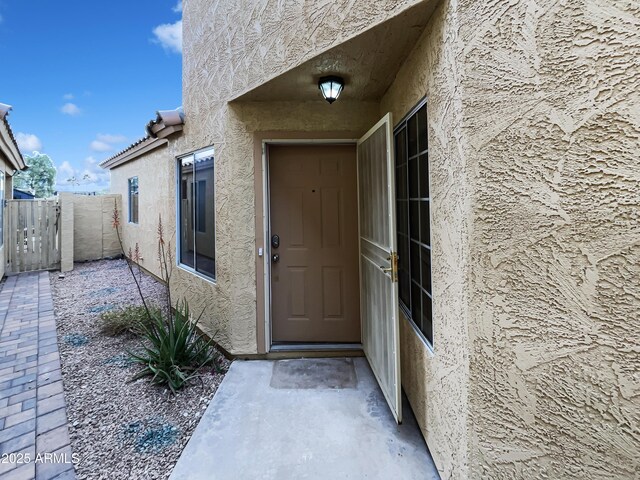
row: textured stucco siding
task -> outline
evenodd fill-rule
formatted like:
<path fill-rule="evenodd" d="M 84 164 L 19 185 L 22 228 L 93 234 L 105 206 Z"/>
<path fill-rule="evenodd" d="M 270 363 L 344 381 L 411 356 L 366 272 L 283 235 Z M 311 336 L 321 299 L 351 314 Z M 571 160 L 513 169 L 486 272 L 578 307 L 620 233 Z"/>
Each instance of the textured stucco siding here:
<path fill-rule="evenodd" d="M 216 333 L 222 344 L 233 353 L 256 353 L 256 254 L 253 133 L 262 130 L 342 131 L 365 132 L 377 119 L 377 106 L 371 104 L 331 106 L 319 102 L 291 104 L 287 103 L 232 104 L 226 103 L 242 93 L 300 64 L 317 54 L 393 16 L 419 2 L 385 0 L 378 2 L 281 2 L 262 0 L 248 6 L 231 2 L 211 2 L 203 0 L 185 1 L 183 16 L 183 102 L 187 120 L 182 136 L 176 140 L 176 152 L 183 153 L 213 145 L 215 149 L 216 187 L 216 280 L 214 284 L 183 271 L 177 271 L 172 284 L 176 295 L 185 296 L 198 311 L 204 310 L 203 329 L 211 334 Z"/>
<path fill-rule="evenodd" d="M 233 353 L 256 353 L 256 262 L 254 133 L 265 131 L 365 131 L 387 110 L 398 120 L 426 94 L 428 103 L 433 229 L 434 353 L 428 350 L 404 318 L 401 324 L 403 384 L 443 478 L 634 478 L 638 473 L 640 417 L 640 169 L 637 162 L 640 149 L 640 12 L 636 2 L 597 0 L 443 0 L 381 103 L 252 103 L 227 101 L 418 2 L 256 2 L 242 9 L 227 2 L 187 1 L 184 10 L 184 103 L 187 122 L 167 158 L 214 144 L 216 161 L 216 284 L 178 269 L 174 274 L 173 293 L 189 299 L 195 312 L 204 310 L 203 327 Z M 175 236 L 175 165 L 153 169 L 166 183 L 166 199 L 150 208 L 166 205 L 170 231 Z M 141 180 L 141 207 L 145 196 L 138 161 L 132 163 Z M 127 174 L 118 187 L 125 198 Z"/>
<path fill-rule="evenodd" d="M 95 196 L 76 195 L 69 192 L 59 192 L 60 212 L 60 239 L 61 271 L 64 272 L 73 270 L 74 261 L 90 261 L 117 256 L 121 252 L 115 231 L 112 226 L 112 213 L 116 204 L 120 210 L 120 195 L 114 194 Z"/>
<path fill-rule="evenodd" d="M 282 73 L 417 4 L 420 0 L 381 0 L 373 2 L 348 0 L 308 2 L 257 0 L 248 5 L 241 2 L 211 2 L 207 0 L 190 0 L 183 5 L 183 103 L 187 117 L 198 121 L 187 121 L 178 149 L 185 152 L 228 140 L 224 137 L 228 111 L 227 102 Z"/>
<path fill-rule="evenodd" d="M 300 132 L 345 131 L 354 132 L 354 138 L 365 132 L 377 120 L 378 104 L 365 102 L 332 106 L 320 102 L 300 103 L 285 102 L 281 103 L 260 102 L 248 103 L 239 102 L 227 105 L 224 141 L 214 145 L 216 189 L 215 193 L 216 213 L 216 280 L 215 284 L 184 271 L 177 271 L 172 285 L 176 295 L 187 298 L 195 312 L 204 311 L 201 328 L 210 334 L 216 334 L 222 345 L 234 354 L 257 353 L 256 308 L 256 251 L 254 169 L 254 133 L 262 131 L 295 131 Z"/>
<path fill-rule="evenodd" d="M 466 156 L 475 170 L 473 182 L 472 276 L 468 288 L 472 295 L 469 331 L 471 345 L 470 358 L 471 474 L 473 478 L 638 478 L 640 453 L 640 169 L 638 158 L 640 147 L 640 3 L 632 1 L 580 0 L 572 1 L 460 1 L 462 49 L 456 61 L 465 68 L 461 78 Z"/>
<path fill-rule="evenodd" d="M 470 206 L 469 173 L 462 150 L 460 94 L 456 82 L 458 78 L 456 24 L 456 11 L 451 2 L 443 2 L 433 14 L 424 32 L 398 73 L 394 82 L 381 101 L 381 113 L 391 111 L 396 122 L 405 116 L 423 97 L 427 96 L 431 208 L 432 271 L 434 350 L 430 350 L 401 313 L 401 327 L 402 384 L 442 478 L 468 478 L 468 352 L 469 346 L 467 333 Z"/>
<path fill-rule="evenodd" d="M 74 216 L 73 232 L 74 236 L 74 261 L 86 261 L 100 259 L 118 255 L 120 251 L 115 231 L 112 226 L 112 215 L 115 205 L 120 201 L 117 195 L 94 196 L 68 195 L 62 201 L 68 200 L 73 202 L 74 206 L 73 212 Z"/>
<path fill-rule="evenodd" d="M 121 195 L 121 231 L 123 244 L 127 253 L 129 249 L 134 250 L 137 242 L 141 257 L 140 265 L 156 276 L 161 277 L 160 264 L 158 258 L 158 220 L 162 218 L 166 245 L 170 246 L 175 264 L 176 250 L 175 204 L 177 185 L 175 179 L 176 161 L 173 155 L 171 147 L 164 146 L 147 153 L 133 162 L 129 162 L 111 170 L 111 192 Z M 138 177 L 139 186 L 138 225 L 128 222 L 129 203 L 128 188 L 128 178 Z"/>
<path fill-rule="evenodd" d="M 183 19 L 184 58 L 183 69 L 185 110 L 201 120 L 210 119 L 212 114 L 225 115 L 217 108 L 211 109 L 215 102 L 225 102 L 252 88 L 298 65 L 335 45 L 339 44 L 419 3 L 421 0 L 381 0 L 377 1 L 329 0 L 302 2 L 271 0 L 256 0 L 249 4 L 241 2 L 211 2 L 207 0 L 190 0 L 184 4 Z M 192 129 L 198 128 L 200 132 L 211 131 L 207 124 L 200 126 L 191 125 Z"/>

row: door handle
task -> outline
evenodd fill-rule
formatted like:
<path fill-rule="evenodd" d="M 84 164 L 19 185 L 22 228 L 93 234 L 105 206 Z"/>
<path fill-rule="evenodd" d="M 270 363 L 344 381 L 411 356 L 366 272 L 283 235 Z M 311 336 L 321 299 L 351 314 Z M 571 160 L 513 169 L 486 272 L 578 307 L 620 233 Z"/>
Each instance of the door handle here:
<path fill-rule="evenodd" d="M 279 261 L 279 254 L 276 253 L 272 255 L 272 263 L 278 263 Z"/>
<path fill-rule="evenodd" d="M 391 267 L 385 267 L 384 265 L 378 266 L 382 271 L 386 273 L 390 273 L 390 275 L 392 282 L 398 282 L 398 256 L 396 252 L 391 252 L 390 256 L 386 259 L 391 261 Z"/>
<path fill-rule="evenodd" d="M 385 267 L 384 265 L 380 265 L 379 268 L 386 273 L 388 272 L 392 272 L 393 270 L 393 266 L 391 267 Z M 392 259 L 392 257 L 390 256 L 385 259 L 391 261 Z"/>

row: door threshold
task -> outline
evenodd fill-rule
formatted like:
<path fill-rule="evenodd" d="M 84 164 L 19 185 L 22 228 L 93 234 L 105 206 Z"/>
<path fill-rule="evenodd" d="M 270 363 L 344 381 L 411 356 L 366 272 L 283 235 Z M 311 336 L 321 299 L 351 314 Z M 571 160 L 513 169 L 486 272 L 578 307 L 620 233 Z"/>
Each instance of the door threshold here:
<path fill-rule="evenodd" d="M 293 352 L 304 351 L 309 352 L 318 351 L 322 352 L 333 351 L 347 351 L 362 350 L 362 343 L 323 343 L 321 344 L 275 344 L 271 345 L 270 352 Z"/>

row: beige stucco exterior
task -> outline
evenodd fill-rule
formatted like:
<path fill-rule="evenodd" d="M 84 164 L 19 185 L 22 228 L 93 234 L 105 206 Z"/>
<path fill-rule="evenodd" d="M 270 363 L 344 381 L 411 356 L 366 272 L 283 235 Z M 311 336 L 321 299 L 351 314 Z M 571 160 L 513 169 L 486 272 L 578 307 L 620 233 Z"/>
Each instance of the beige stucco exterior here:
<path fill-rule="evenodd" d="M 68 192 L 61 192 L 59 196 L 60 214 L 60 268 L 62 272 L 73 270 L 74 262 L 80 262 L 111 258 L 121 255 L 121 249 L 113 223 L 113 215 L 114 207 L 121 211 L 121 195 L 113 194 L 97 196 L 78 195 Z"/>
<path fill-rule="evenodd" d="M 142 258 L 139 264 L 160 279 L 162 276 L 158 259 L 158 222 L 161 217 L 165 234 L 165 241 L 175 250 L 176 242 L 175 211 L 176 184 L 175 175 L 175 163 L 172 147 L 163 146 L 148 153 L 134 162 L 126 163 L 111 170 L 111 192 L 121 195 L 121 213 L 120 211 L 122 239 L 126 249 L 134 249 L 137 242 Z M 128 223 L 129 202 L 128 187 L 128 179 L 138 176 L 139 185 L 139 224 Z"/>
<path fill-rule="evenodd" d="M 469 414 L 469 340 L 468 336 L 470 247 L 469 242 L 472 215 L 470 173 L 462 150 L 460 126 L 462 121 L 459 86 L 455 82 L 460 66 L 456 65 L 457 44 L 456 31 L 456 13 L 446 1 L 436 9 L 426 29 L 381 101 L 380 111 L 391 111 L 395 118 L 401 118 L 426 95 L 427 100 L 431 205 L 431 223 L 434 350 L 427 347 L 401 311 L 401 332 L 402 384 L 438 468 L 443 478 L 469 478 L 469 442 L 472 435 Z"/>
<path fill-rule="evenodd" d="M 640 6 L 637 2 L 584 0 L 572 2 L 486 2 L 483 9 L 475 2 L 460 2 L 462 48 L 460 52 L 464 150 L 471 176 L 472 214 L 470 273 L 467 289 L 470 294 L 469 338 L 470 342 L 469 410 L 473 433 L 470 443 L 470 474 L 475 477 L 637 478 L 640 454 L 640 169 L 637 158 L 640 151 Z"/>
<path fill-rule="evenodd" d="M 127 178 L 140 177 L 140 225 L 123 224 L 125 244 L 140 243 L 144 267 L 157 274 L 155 230 L 159 213 L 175 245 L 176 156 L 213 145 L 215 150 L 216 282 L 207 281 L 177 267 L 171 280 L 174 296 L 188 298 L 194 312 L 204 311 L 201 327 L 233 354 L 264 353 L 262 269 L 256 250 L 263 245 L 261 141 L 266 138 L 358 138 L 389 110 L 398 122 L 424 96 L 428 97 L 429 151 L 432 210 L 434 349 L 428 348 L 405 318 L 401 319 L 402 383 L 442 478 L 633 478 L 640 467 L 640 378 L 640 169 L 636 160 L 640 146 L 640 66 L 640 8 L 630 1 L 473 1 L 467 0 L 306 3 L 257 1 L 245 9 L 224 1 L 188 0 L 184 6 L 184 132 L 162 147 L 112 170 L 112 192 L 121 194 L 127 212 Z M 364 84 L 354 84 L 355 93 L 328 106 L 315 91 L 304 92 L 299 81 L 315 56 L 329 59 L 334 48 L 415 6 L 430 15 L 381 96 Z M 355 62 L 368 54 L 356 40 L 350 58 Z"/>

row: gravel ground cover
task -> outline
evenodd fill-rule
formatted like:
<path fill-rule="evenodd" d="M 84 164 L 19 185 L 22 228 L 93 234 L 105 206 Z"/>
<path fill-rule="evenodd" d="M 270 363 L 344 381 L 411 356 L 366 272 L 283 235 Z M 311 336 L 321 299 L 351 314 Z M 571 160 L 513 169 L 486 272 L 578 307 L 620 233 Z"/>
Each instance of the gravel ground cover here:
<path fill-rule="evenodd" d="M 142 367 L 130 361 L 127 352 L 140 347 L 140 340 L 132 335 L 109 337 L 101 334 L 99 329 L 101 313 L 112 309 L 141 303 L 138 292 L 124 260 L 104 260 L 77 265 L 61 279 L 58 272 L 51 273 L 51 278 L 62 368 L 62 373 L 72 449 L 81 459 L 75 471 L 79 479 L 155 479 L 168 478 L 182 451 L 223 377 L 210 367 L 202 370 L 201 375 L 175 396 L 166 388 L 151 385 L 148 378 L 128 382 Z M 143 292 L 158 305 L 163 305 L 165 291 L 163 285 L 151 276 L 142 275 Z M 225 372 L 229 363 L 220 356 L 219 361 Z"/>

